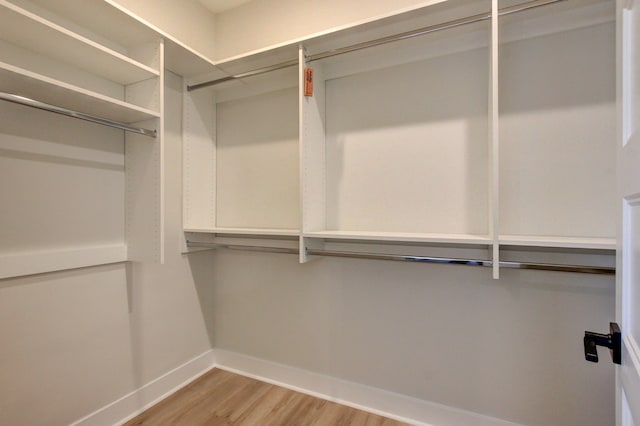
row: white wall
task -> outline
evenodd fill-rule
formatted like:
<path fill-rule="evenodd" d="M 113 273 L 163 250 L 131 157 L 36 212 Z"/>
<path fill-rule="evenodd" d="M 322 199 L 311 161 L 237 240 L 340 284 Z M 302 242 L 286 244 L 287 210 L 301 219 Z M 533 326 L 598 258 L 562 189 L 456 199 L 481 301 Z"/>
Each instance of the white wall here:
<path fill-rule="evenodd" d="M 491 280 L 491 270 L 473 267 L 327 258 L 299 266 L 296 256 L 219 251 L 215 256 L 213 320 L 215 347 L 458 408 L 528 425 L 608 425 L 614 420 L 614 369 L 607 352 L 601 349 L 599 365 L 584 361 L 582 337 L 586 329 L 603 330 L 614 317 L 614 278 L 580 274 L 503 270 L 500 280 Z"/>
<path fill-rule="evenodd" d="M 209 321 L 211 317 L 210 282 L 213 273 L 209 253 L 191 254 L 188 258 L 180 254 L 181 208 L 181 154 L 180 137 L 181 79 L 168 75 L 167 91 L 166 190 L 166 265 L 132 264 L 130 270 L 123 264 L 89 268 L 0 281 L 0 373 L 0 423 L 16 425 L 58 425 L 70 423 L 106 405 L 210 349 Z M 37 112 L 37 118 L 27 114 L 42 125 L 55 118 L 44 112 Z M 72 121 L 68 123 L 68 138 L 74 138 L 74 127 L 80 122 Z M 57 163 L 57 158 L 39 157 L 35 161 Z M 14 129 L 3 122 L 5 115 L 0 117 L 0 129 Z M 14 136 L 4 133 L 0 137 L 4 141 Z M 73 163 L 65 167 L 87 167 Z"/>

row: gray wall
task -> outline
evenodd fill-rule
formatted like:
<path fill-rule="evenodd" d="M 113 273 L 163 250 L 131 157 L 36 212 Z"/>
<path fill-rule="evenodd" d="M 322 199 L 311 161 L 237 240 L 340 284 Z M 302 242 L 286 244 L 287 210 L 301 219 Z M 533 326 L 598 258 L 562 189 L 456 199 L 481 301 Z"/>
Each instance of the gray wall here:
<path fill-rule="evenodd" d="M 614 317 L 614 279 L 595 276 L 549 272 L 502 270 L 501 280 L 492 280 L 488 269 L 459 266 L 412 264 L 392 262 L 327 258 L 300 266 L 295 256 L 279 254 L 262 254 L 221 251 L 215 255 L 214 298 L 214 346 L 264 359 L 491 416 L 529 425 L 610 425 L 614 418 L 614 369 L 605 350 L 598 365 L 583 360 L 582 337 L 585 329 L 604 330 Z"/>

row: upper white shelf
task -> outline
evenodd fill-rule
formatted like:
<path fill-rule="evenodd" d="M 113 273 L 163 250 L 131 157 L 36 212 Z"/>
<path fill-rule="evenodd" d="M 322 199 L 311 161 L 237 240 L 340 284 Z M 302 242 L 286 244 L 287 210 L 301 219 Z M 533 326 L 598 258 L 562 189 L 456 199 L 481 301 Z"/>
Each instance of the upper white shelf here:
<path fill-rule="evenodd" d="M 161 115 L 157 112 L 97 93 L 26 70 L 4 63 L 0 62 L 0 91 L 22 96 L 60 107 L 78 111 L 95 116 L 125 123 L 133 123 L 153 118 L 157 118 Z"/>
<path fill-rule="evenodd" d="M 612 250 L 616 249 L 616 238 L 610 238 L 576 237 L 548 236 L 513 235 L 501 235 L 498 242 L 502 245 L 509 245 L 529 247 L 544 247 L 561 248 L 584 249 L 593 249 Z"/>
<path fill-rule="evenodd" d="M 151 25 L 116 2 L 109 0 L 30 0 L 31 4 L 57 17 L 62 17 L 65 22 L 70 22 L 82 28 L 77 28 L 77 32 L 99 42 L 105 41 L 105 44 L 117 51 L 131 49 L 161 39 L 165 39 L 165 67 L 178 75 L 189 77 L 211 72 L 215 70 L 211 60 L 168 34 Z"/>
<path fill-rule="evenodd" d="M 60 61 L 117 83 L 125 85 L 159 76 L 159 71 L 93 41 L 31 12 L 21 8 L 5 0 L 0 0 L 0 38 L 10 43 L 25 49 Z"/>
<path fill-rule="evenodd" d="M 355 240 L 387 241 L 398 242 L 438 243 L 451 244 L 478 244 L 483 245 L 492 243 L 491 239 L 487 236 L 467 234 L 435 234 L 413 233 L 377 232 L 356 231 L 317 231 L 313 232 L 305 232 L 303 236 L 308 237 L 330 239 Z"/>

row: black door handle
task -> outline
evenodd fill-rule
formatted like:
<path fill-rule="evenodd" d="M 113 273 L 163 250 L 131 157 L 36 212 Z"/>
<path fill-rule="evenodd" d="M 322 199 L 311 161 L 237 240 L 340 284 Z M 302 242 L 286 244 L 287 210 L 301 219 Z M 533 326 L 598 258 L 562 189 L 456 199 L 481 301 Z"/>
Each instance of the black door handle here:
<path fill-rule="evenodd" d="M 598 362 L 597 346 L 604 346 L 610 349 L 612 359 L 615 364 L 621 364 L 621 333 L 620 328 L 617 323 L 611 322 L 610 325 L 610 334 L 603 334 L 585 331 L 585 335 L 583 340 L 584 346 L 585 360 L 592 362 Z"/>

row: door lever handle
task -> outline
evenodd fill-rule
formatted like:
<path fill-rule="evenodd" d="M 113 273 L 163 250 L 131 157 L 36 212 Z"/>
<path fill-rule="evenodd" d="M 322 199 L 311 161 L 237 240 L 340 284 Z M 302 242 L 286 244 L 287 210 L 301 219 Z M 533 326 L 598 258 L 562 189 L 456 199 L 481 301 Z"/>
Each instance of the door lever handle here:
<path fill-rule="evenodd" d="M 586 331 L 583 340 L 584 346 L 585 360 L 592 362 L 598 362 L 597 346 L 603 346 L 609 348 L 611 353 L 612 359 L 615 364 L 621 364 L 621 333 L 620 328 L 617 323 L 611 322 L 610 325 L 610 334 L 603 334 Z"/>

